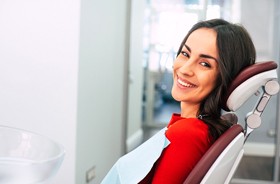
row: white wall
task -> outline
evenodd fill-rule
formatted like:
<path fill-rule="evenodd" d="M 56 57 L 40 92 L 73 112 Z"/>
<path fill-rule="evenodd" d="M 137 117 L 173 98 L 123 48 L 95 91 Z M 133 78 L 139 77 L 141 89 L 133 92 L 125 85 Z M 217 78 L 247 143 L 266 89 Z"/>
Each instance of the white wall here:
<path fill-rule="evenodd" d="M 0 124 L 29 130 L 46 136 L 62 144 L 66 150 L 66 157 L 58 173 L 53 179 L 51 183 L 56 184 L 86 184 L 85 173 L 92 166 L 96 166 L 96 178 L 90 183 L 99 183 L 111 166 L 124 151 L 125 134 L 124 129 L 125 119 L 125 102 L 127 72 L 125 65 L 128 59 L 127 14 L 128 7 L 127 0 L 116 1 L 112 0 L 97 1 L 81 0 L 5 0 L 0 2 Z"/>
<path fill-rule="evenodd" d="M 145 1 L 141 0 L 133 0 L 131 5 L 131 9 L 130 28 L 131 26 L 130 35 L 130 40 L 129 75 L 129 84 L 128 107 L 128 114 L 127 137 L 127 153 L 133 149 L 139 145 L 143 141 L 142 118 L 142 108 L 143 86 L 144 75 L 143 66 L 143 39 L 144 19 Z"/>
<path fill-rule="evenodd" d="M 78 61 L 79 31 L 79 23 L 80 5 L 78 0 L 27 0 L 23 1 L 19 0 L 5 0 L 0 2 L 0 111 L 0 124 L 30 130 L 46 136 L 64 145 L 67 153 L 62 166 L 57 176 L 53 179 L 53 183 L 58 184 L 66 183 L 70 184 L 74 183 L 75 173 L 75 152 L 76 130 L 77 73 Z"/>
<path fill-rule="evenodd" d="M 258 60 L 272 59 L 273 53 L 273 39 L 274 33 L 273 35 L 274 25 L 274 0 L 247 0 L 245 1 L 241 1 L 241 22 L 248 30 L 254 42 L 257 52 L 257 56 Z M 255 20 L 257 21 L 252 21 Z"/>
<path fill-rule="evenodd" d="M 112 0 L 98 1 L 94 1 L 82 0 L 81 13 L 81 32 L 79 74 L 78 101 L 77 154 L 77 174 L 76 183 L 79 184 L 85 183 L 85 172 L 95 165 L 96 171 L 96 177 L 92 183 L 99 183 L 115 162 L 124 152 L 125 129 L 124 128 L 125 119 L 124 115 L 126 110 L 125 100 L 126 86 L 125 79 L 127 75 L 127 70 L 125 70 L 127 62 L 128 37 L 127 24 L 127 0 L 120 0 L 116 1 Z"/>

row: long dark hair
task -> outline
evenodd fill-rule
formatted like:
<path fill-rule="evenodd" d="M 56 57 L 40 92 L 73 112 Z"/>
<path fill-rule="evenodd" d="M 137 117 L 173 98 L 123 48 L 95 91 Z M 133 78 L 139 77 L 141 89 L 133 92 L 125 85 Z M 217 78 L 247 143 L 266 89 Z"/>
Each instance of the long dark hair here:
<path fill-rule="evenodd" d="M 220 118 L 221 114 L 223 95 L 227 92 L 228 86 L 234 78 L 243 68 L 255 63 L 256 53 L 254 45 L 251 38 L 246 29 L 242 26 L 237 24 L 233 24 L 226 21 L 222 19 L 213 19 L 211 20 L 203 21 L 199 22 L 192 27 L 186 36 L 183 40 L 179 48 L 177 55 L 179 55 L 186 41 L 191 33 L 196 30 L 200 28 L 207 28 L 215 30 L 217 34 L 217 42 L 218 54 L 219 56 L 218 61 L 219 73 L 217 81 L 216 86 L 212 92 L 204 100 L 201 104 L 198 114 L 202 119 L 209 127 L 209 132 L 214 141 L 226 130 L 232 125 L 229 122 Z"/>

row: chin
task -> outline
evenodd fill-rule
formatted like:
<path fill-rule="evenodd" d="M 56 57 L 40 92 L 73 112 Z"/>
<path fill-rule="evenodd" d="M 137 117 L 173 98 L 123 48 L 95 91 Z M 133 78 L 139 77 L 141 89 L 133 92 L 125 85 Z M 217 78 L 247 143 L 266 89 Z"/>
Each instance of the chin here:
<path fill-rule="evenodd" d="M 177 95 L 176 96 L 176 91 L 175 93 L 172 87 L 171 95 L 175 101 L 181 102 L 182 101 L 180 97 Z"/>

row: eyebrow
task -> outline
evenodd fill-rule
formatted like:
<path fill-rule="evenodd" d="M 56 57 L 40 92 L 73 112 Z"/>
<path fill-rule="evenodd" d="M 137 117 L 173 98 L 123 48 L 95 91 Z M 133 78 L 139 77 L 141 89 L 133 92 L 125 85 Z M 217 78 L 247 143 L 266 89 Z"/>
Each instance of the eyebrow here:
<path fill-rule="evenodd" d="M 200 57 L 212 59 L 216 61 L 217 62 L 218 62 L 216 58 L 209 55 L 204 54 L 200 54 Z M 189 52 L 191 52 L 191 48 L 185 44 L 184 45 Z"/>

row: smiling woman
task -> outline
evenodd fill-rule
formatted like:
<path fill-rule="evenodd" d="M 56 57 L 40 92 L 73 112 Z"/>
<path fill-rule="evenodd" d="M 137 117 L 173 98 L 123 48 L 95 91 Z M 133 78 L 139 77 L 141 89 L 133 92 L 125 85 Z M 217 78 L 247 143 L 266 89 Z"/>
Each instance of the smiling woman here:
<path fill-rule="evenodd" d="M 217 62 L 211 62 L 218 65 L 212 65 L 212 67 L 218 66 L 218 74 L 216 79 L 212 82 L 215 86 L 209 95 L 200 102 L 199 110 L 197 112 L 197 117 L 204 117 L 203 121 L 208 125 L 210 134 L 215 140 L 230 126 L 224 120 L 220 119 L 221 113 L 221 106 L 223 95 L 227 90 L 228 86 L 235 76 L 244 68 L 255 63 L 256 55 L 255 47 L 250 36 L 245 28 L 241 25 L 233 24 L 221 19 L 212 19 L 214 20 L 203 21 L 194 25 L 183 40 L 178 51 L 177 56 L 179 57 L 182 52 L 188 47 L 192 46 L 187 44 L 194 44 L 201 47 L 197 50 L 192 52 L 202 51 L 203 47 L 205 53 L 200 53 L 202 56 L 206 54 L 208 59 L 210 55 Z M 205 29 L 210 31 L 208 34 L 208 38 L 211 31 L 215 32 L 215 41 L 205 37 L 206 35 L 205 31 L 203 32 Z M 207 38 L 209 45 L 212 41 L 212 48 L 205 49 L 207 45 L 206 45 L 205 41 Z M 181 103 L 181 111 L 190 106 L 184 107 L 185 103 Z M 203 33 L 203 34 L 195 34 L 199 31 Z M 196 40 L 192 40 L 197 36 Z M 216 51 L 212 49 L 216 47 Z"/>
<path fill-rule="evenodd" d="M 213 19 L 195 24 L 183 40 L 178 51 L 173 68 L 173 82 L 172 94 L 173 98 L 181 103 L 181 114 L 173 114 L 169 123 L 165 128 L 138 148 L 119 159 L 102 182 L 103 184 L 122 183 L 160 184 L 164 183 L 169 184 L 176 184 L 183 183 L 185 179 L 199 160 L 217 138 L 232 125 L 228 122 L 220 118 L 221 114 L 223 94 L 227 91 L 228 85 L 232 80 L 243 68 L 253 64 L 255 60 L 256 55 L 254 46 L 250 37 L 246 30 L 240 25 L 233 24 L 221 19 Z"/>
<path fill-rule="evenodd" d="M 185 44 L 174 63 L 173 71 L 174 84 L 172 90 L 172 95 L 174 99 L 181 102 L 181 117 L 196 117 L 199 115 L 197 113 L 199 109 L 201 101 L 211 92 L 216 85 L 216 81 L 218 74 L 218 65 L 217 61 L 218 55 L 218 50 L 216 44 L 216 39 L 217 35 L 215 31 L 211 29 L 202 28 L 193 32 L 188 39 Z"/>

